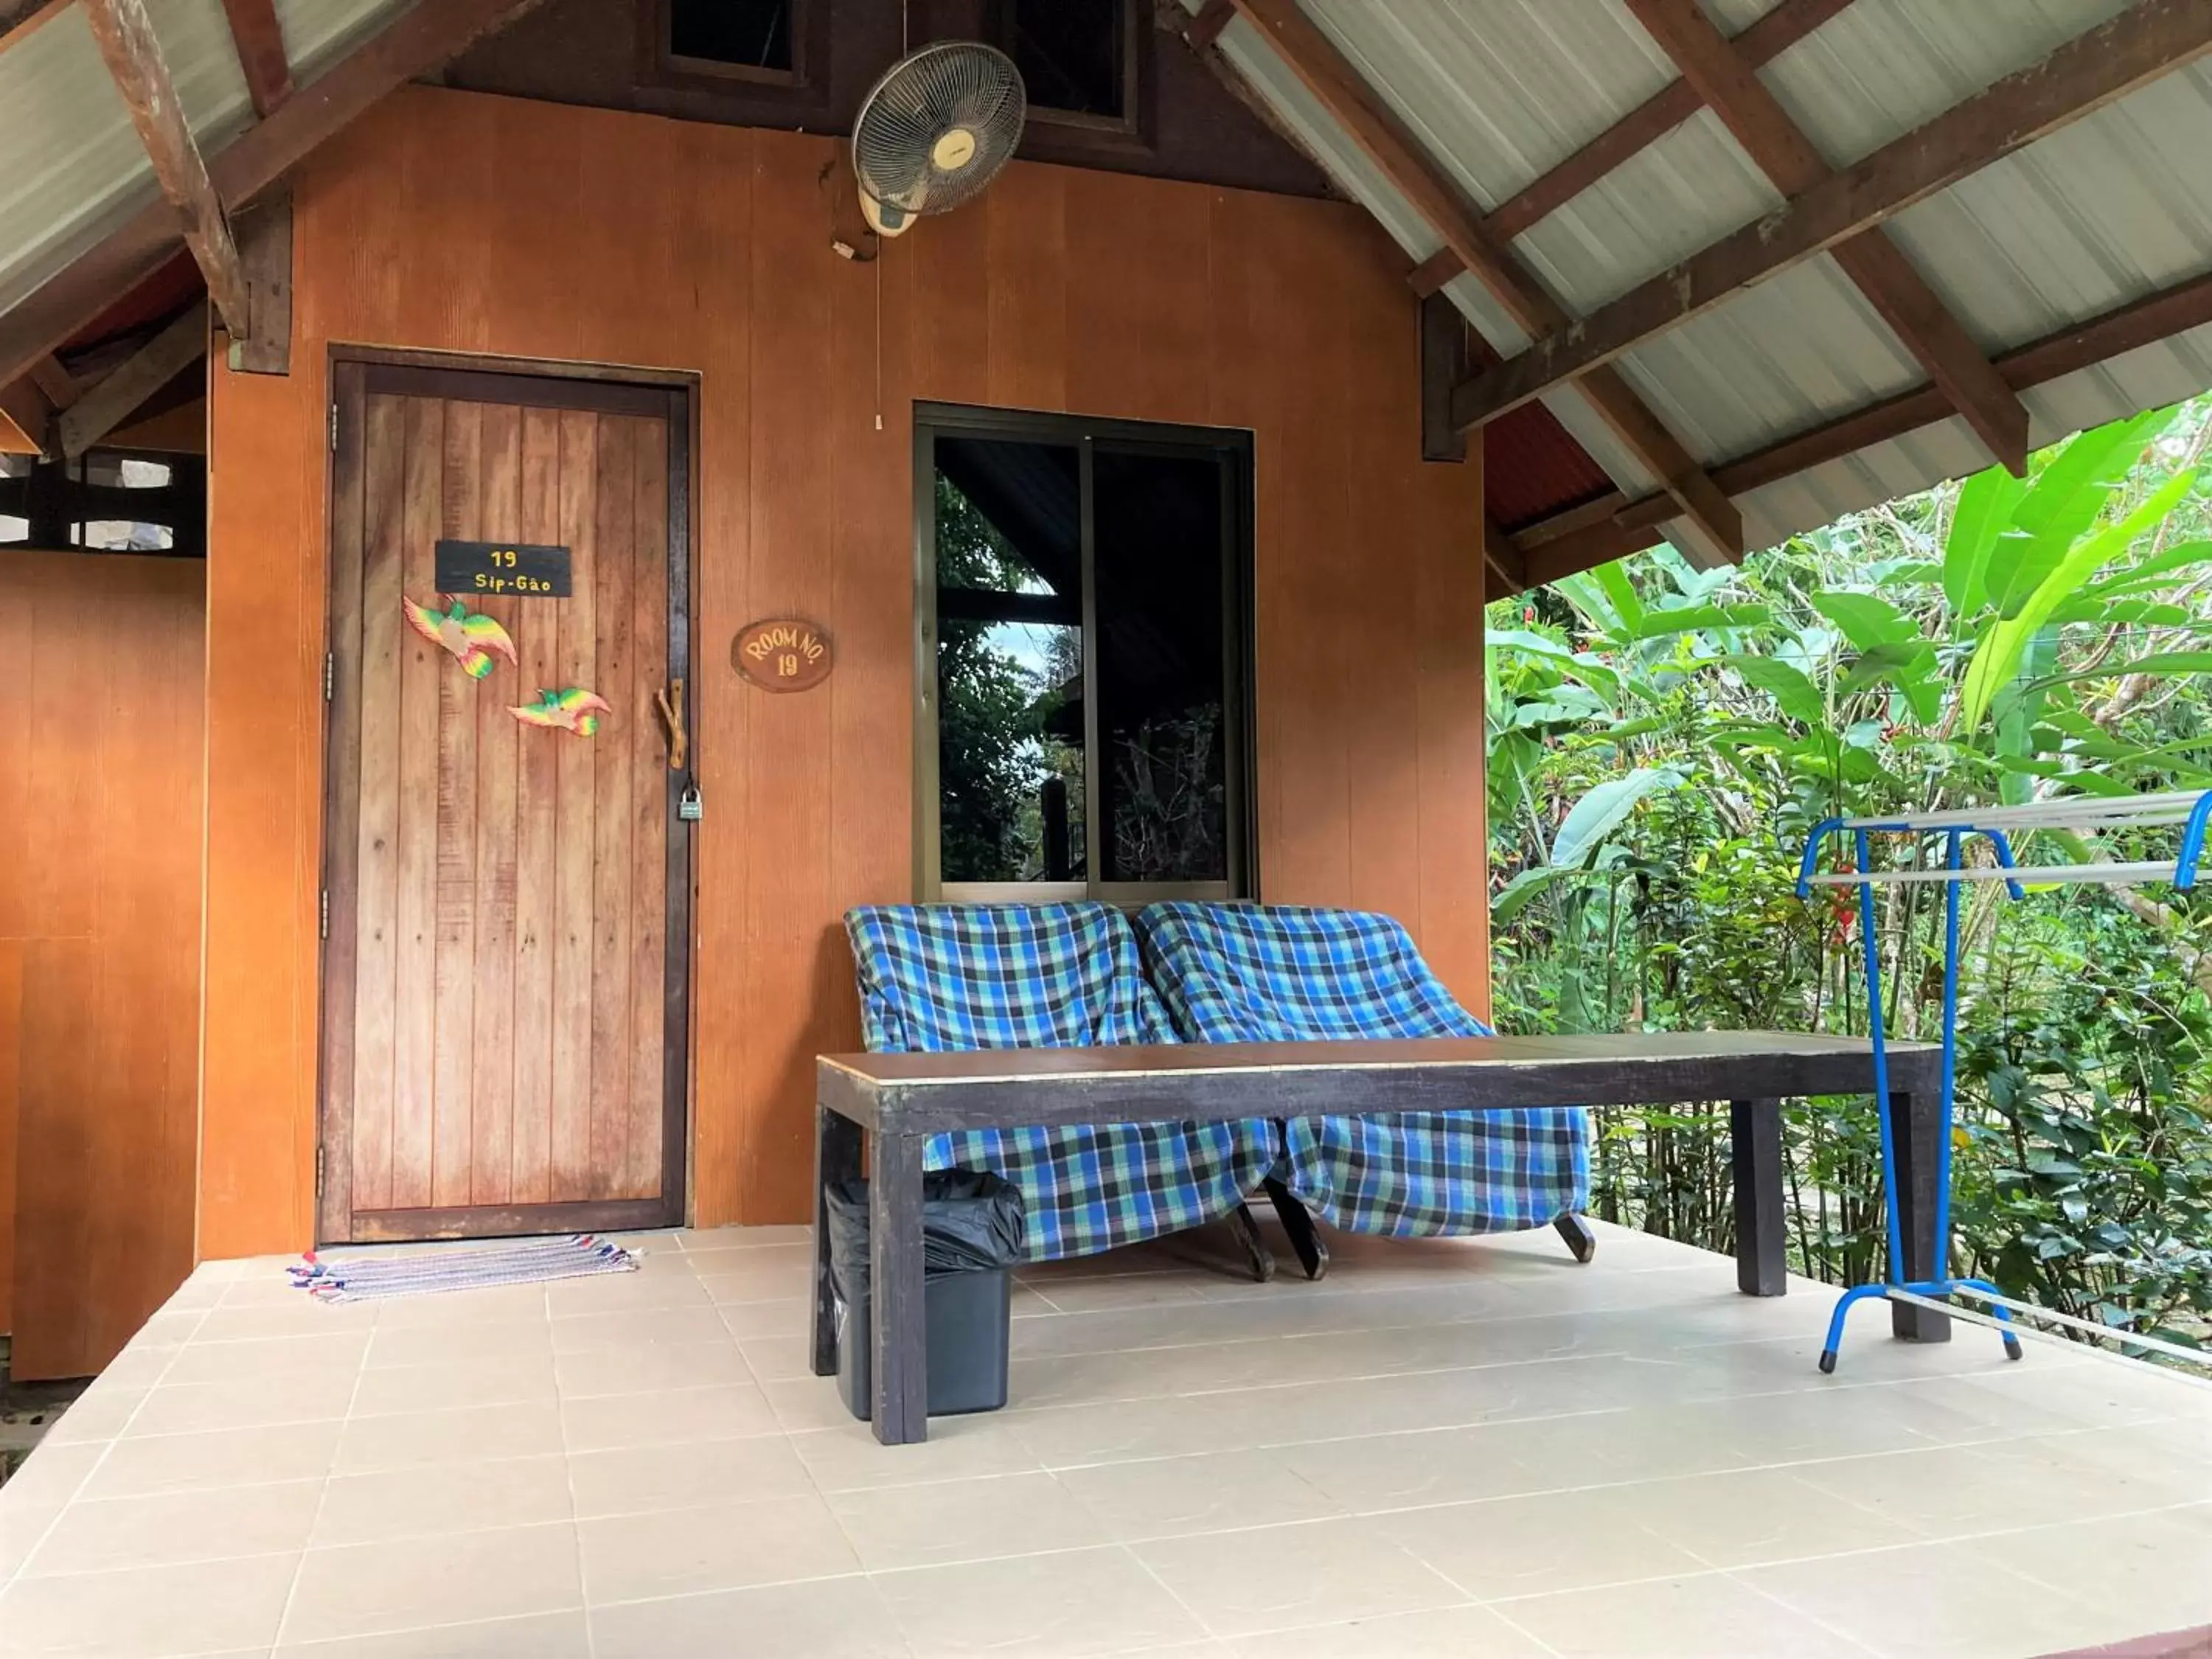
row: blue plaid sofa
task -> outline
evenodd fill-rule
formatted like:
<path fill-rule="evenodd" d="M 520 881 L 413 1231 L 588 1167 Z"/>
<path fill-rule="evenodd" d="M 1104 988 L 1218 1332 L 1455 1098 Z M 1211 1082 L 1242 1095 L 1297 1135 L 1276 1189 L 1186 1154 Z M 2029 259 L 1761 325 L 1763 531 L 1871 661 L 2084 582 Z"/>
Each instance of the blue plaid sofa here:
<path fill-rule="evenodd" d="M 1010 1048 L 1166 1043 L 1178 1040 L 1164 1008 L 1140 971 L 1135 937 L 1123 912 L 1098 902 L 1047 904 L 878 906 L 852 909 L 845 921 L 856 967 L 866 1046 L 874 1052 L 942 1052 Z M 1276 1163 L 1279 1133 L 1268 1119 L 1207 1124 L 1177 1122 L 1080 1127 L 962 1131 L 931 1139 L 924 1166 L 994 1171 L 1021 1188 L 1026 1209 L 1025 1258 L 1035 1261 L 1086 1255 L 1199 1225 L 1237 1211 Z"/>
<path fill-rule="evenodd" d="M 1185 1041 L 1218 1042 L 1489 1036 L 1492 1030 L 1458 1004 L 1423 960 L 1402 926 L 1387 915 L 1347 910 L 1177 902 L 1151 904 L 1134 919 L 1146 971 Z M 1482 1113 L 1419 1112 L 1291 1120 L 1284 1125 L 1285 1167 L 1278 1177 L 1316 1215 L 1340 1229 L 1395 1236 L 1488 1233 L 1543 1227 L 1578 1213 L 1587 1203 L 1589 1167 L 1588 1115 L 1581 1108 L 1541 1108 Z"/>

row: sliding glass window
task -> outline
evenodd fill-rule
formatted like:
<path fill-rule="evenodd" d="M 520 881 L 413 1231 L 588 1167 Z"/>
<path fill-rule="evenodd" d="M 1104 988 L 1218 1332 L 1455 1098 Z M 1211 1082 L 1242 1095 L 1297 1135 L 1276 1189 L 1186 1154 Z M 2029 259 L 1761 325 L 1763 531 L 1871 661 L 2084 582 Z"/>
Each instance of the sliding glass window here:
<path fill-rule="evenodd" d="M 1243 433 L 922 406 L 917 417 L 918 673 L 916 868 L 921 896 L 972 900 L 1090 896 L 1127 903 L 1167 896 L 1246 897 L 1255 888 L 1249 815 L 1249 444 Z"/>

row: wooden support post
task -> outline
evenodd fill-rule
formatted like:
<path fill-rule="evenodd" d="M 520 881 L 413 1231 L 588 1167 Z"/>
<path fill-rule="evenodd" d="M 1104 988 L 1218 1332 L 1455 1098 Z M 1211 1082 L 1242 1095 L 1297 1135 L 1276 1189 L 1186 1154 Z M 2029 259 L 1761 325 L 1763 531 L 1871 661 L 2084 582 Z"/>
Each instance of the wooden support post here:
<path fill-rule="evenodd" d="M 1781 1103 L 1776 1098 L 1732 1101 L 1730 1107 L 1732 1162 L 1738 1286 L 1743 1295 L 1771 1297 L 1786 1294 L 1786 1219 L 1784 1179 Z"/>
<path fill-rule="evenodd" d="M 293 228 L 292 201 L 289 189 L 270 194 L 240 216 L 238 240 L 247 285 L 250 320 L 247 337 L 230 343 L 227 361 L 232 370 L 267 374 L 288 374 L 290 364 Z"/>
<path fill-rule="evenodd" d="M 217 192 L 187 123 L 143 0 L 85 0 L 86 12 L 94 39 L 150 161 L 163 195 L 181 221 L 183 236 L 202 271 L 216 307 L 234 337 L 245 338 L 249 323 L 246 281 Z"/>
<path fill-rule="evenodd" d="M 1420 383 L 1422 404 L 1422 459 L 1426 461 L 1464 462 L 1468 453 L 1467 434 L 1449 422 L 1451 388 L 1468 374 L 1472 356 L 1466 319 L 1453 302 L 1439 291 L 1422 298 L 1419 306 Z"/>
<path fill-rule="evenodd" d="M 2004 79 L 1820 182 L 1778 211 L 1761 217 L 1564 329 L 1553 330 L 1494 370 L 1480 373 L 1454 393 L 1454 419 L 1478 424 L 1605 364 L 1847 239 L 1859 234 L 2007 155 L 2212 52 L 2212 8 L 2200 0 L 2138 0 L 2138 3 L 2069 41 L 2037 64 Z"/>
<path fill-rule="evenodd" d="M 60 436 L 64 457 L 73 461 L 135 412 L 147 399 L 207 351 L 208 307 L 200 301 L 181 313 L 132 356 L 93 386 L 59 420 Z"/>
<path fill-rule="evenodd" d="M 1940 1139 L 1942 1133 L 1941 1096 L 1931 1091 L 1893 1092 L 1888 1101 L 1895 1180 L 1905 1245 L 1904 1279 L 1915 1282 L 1927 1279 L 1934 1271 L 1936 1244 L 1936 1180 Z M 1949 1341 L 1952 1322 L 1947 1316 L 1910 1304 L 1891 1304 L 1893 1334 L 1899 1338 L 1927 1342 Z"/>
<path fill-rule="evenodd" d="M 927 1328 L 922 1228 L 922 1135 L 879 1133 L 873 1138 L 871 1164 L 871 1312 L 872 1344 L 872 1420 L 877 1440 L 886 1445 L 921 1443 L 927 1439 Z"/>
<path fill-rule="evenodd" d="M 814 1279 L 811 1316 L 810 1362 L 815 1376 L 833 1376 L 837 1369 L 838 1353 L 826 1191 L 830 1185 L 857 1181 L 861 1174 L 861 1133 L 859 1125 L 819 1104 L 816 1109 L 816 1152 L 814 1192 Z"/>

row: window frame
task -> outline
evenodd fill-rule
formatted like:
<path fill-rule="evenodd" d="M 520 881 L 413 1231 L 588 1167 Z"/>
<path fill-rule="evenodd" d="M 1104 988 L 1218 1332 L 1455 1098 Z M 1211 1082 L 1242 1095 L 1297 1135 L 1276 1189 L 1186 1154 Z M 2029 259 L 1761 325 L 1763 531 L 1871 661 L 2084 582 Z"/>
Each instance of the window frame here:
<path fill-rule="evenodd" d="M 1121 115 L 1103 116 L 1030 102 L 1025 106 L 1028 122 L 1052 129 L 1061 148 L 1110 150 L 1118 145 L 1141 144 L 1148 129 L 1145 118 L 1149 87 L 1148 62 L 1152 33 L 1149 11 L 1140 8 L 1140 0 L 1113 0 L 1118 9 L 1117 24 L 1121 33 Z M 1015 53 L 1016 0 L 988 0 L 987 35 L 1011 57 Z"/>
<path fill-rule="evenodd" d="M 1039 902 L 1090 898 L 1128 908 L 1170 898 L 1231 902 L 1257 898 L 1259 887 L 1255 809 L 1254 635 L 1255 569 L 1253 434 L 1249 429 L 1110 420 L 917 401 L 914 421 L 915 627 L 913 872 L 917 902 Z M 935 445 L 940 436 L 1066 445 L 1079 454 L 1085 740 L 1084 818 L 1086 877 L 1079 881 L 946 882 L 942 879 L 938 711 Z M 1222 471 L 1224 755 L 1226 880 L 1204 882 L 1100 881 L 1100 805 L 1093 459 L 1100 444 L 1115 453 L 1188 457 L 1211 455 Z"/>
<path fill-rule="evenodd" d="M 673 49 L 672 0 L 640 0 L 639 79 L 651 85 L 676 88 L 810 90 L 817 83 L 827 66 L 830 0 L 787 0 L 791 9 L 791 66 L 787 70 L 733 64 L 678 53 Z"/>

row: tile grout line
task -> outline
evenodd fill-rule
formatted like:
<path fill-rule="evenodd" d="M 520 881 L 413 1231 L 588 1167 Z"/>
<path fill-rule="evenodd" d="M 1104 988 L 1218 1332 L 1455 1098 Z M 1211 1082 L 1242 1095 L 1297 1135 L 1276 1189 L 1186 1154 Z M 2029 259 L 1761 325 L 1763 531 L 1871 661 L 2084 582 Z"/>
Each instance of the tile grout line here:
<path fill-rule="evenodd" d="M 357 1401 L 362 1382 L 368 1373 L 368 1356 L 374 1343 L 376 1328 L 380 1322 L 381 1310 L 376 1310 L 368 1322 L 368 1336 L 362 1347 L 362 1358 L 338 1433 L 334 1437 L 322 1484 L 305 1540 L 296 1554 L 292 1574 L 270 1642 L 271 1654 L 283 1644 L 301 1582 L 308 1554 L 319 1525 L 344 1448 L 346 1423 L 350 1422 L 354 1404 Z"/>
<path fill-rule="evenodd" d="M 31 1565 L 94 1478 L 97 1475 L 174 1364 L 191 1338 L 188 1332 L 184 1340 L 174 1346 L 153 1382 L 148 1385 L 114 1434 L 100 1443 L 101 1449 L 67 1496 L 63 1498 L 33 1544 L 0 1587 L 0 1595 L 24 1580 L 24 1569 Z M 204 1320 L 207 1310 L 202 1309 L 200 1320 L 192 1326 L 195 1332 Z"/>

